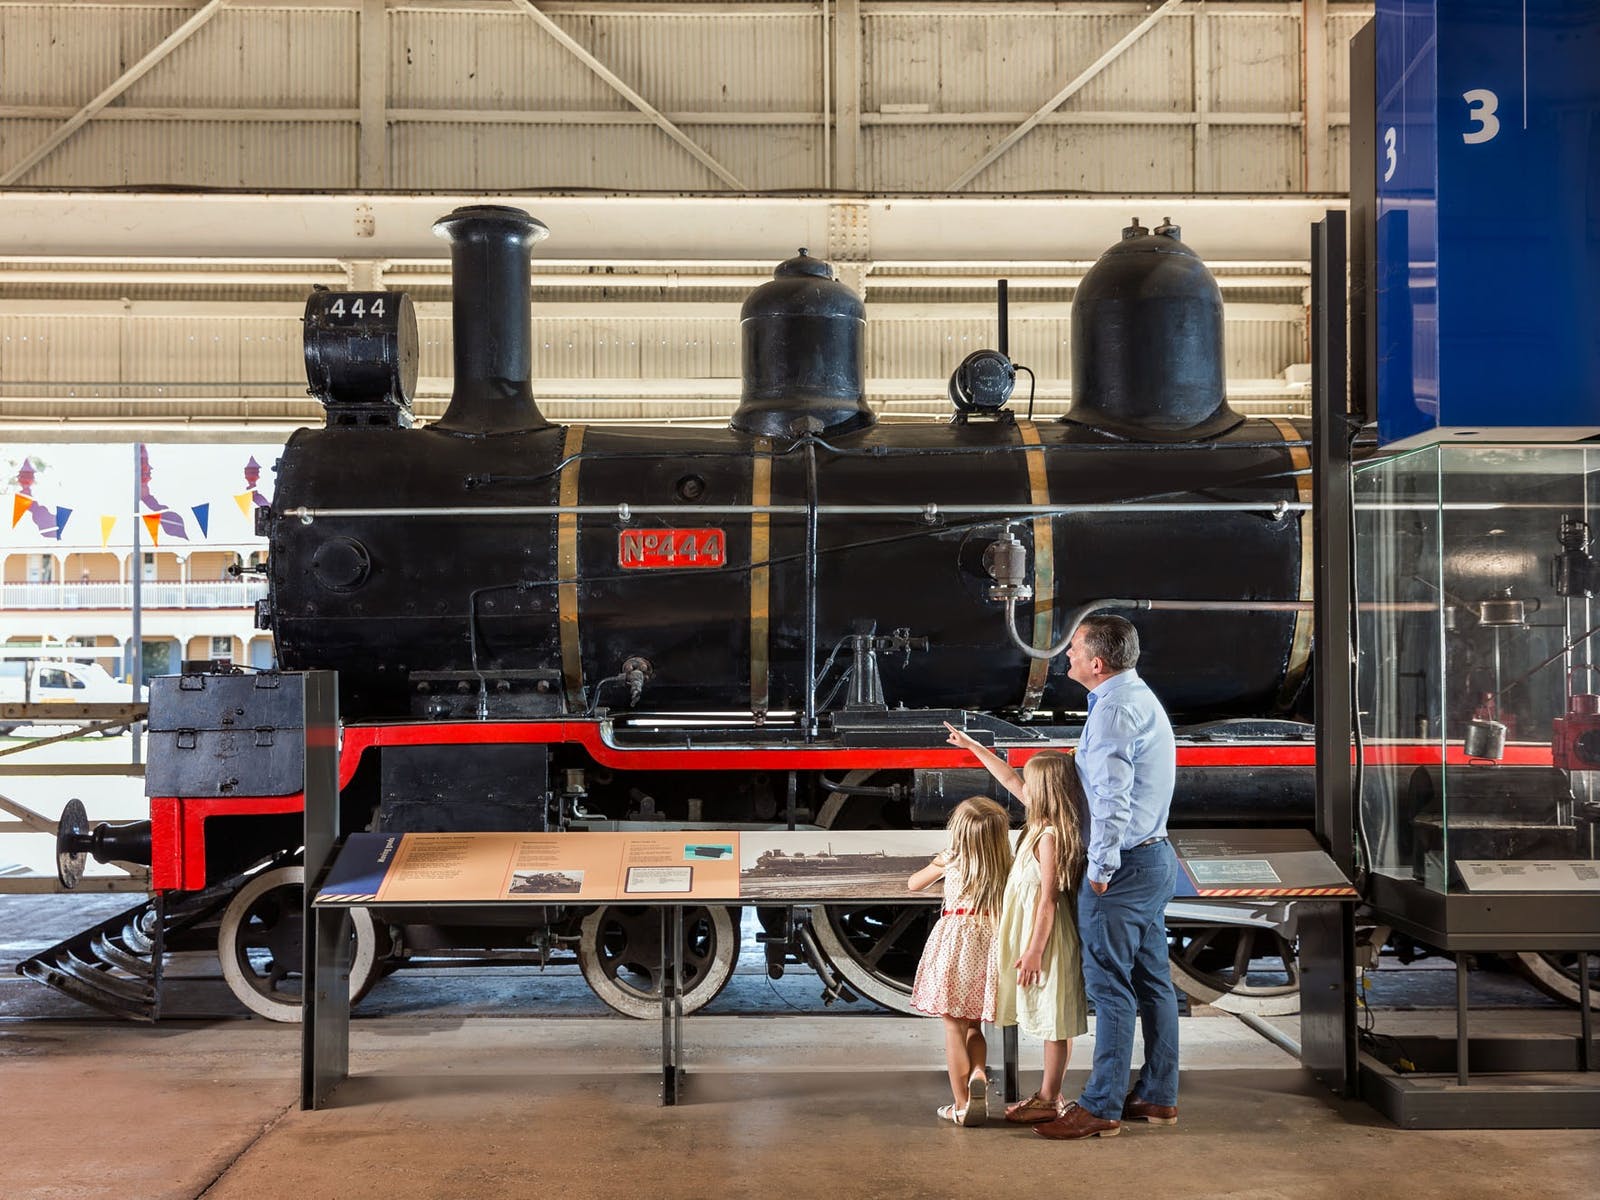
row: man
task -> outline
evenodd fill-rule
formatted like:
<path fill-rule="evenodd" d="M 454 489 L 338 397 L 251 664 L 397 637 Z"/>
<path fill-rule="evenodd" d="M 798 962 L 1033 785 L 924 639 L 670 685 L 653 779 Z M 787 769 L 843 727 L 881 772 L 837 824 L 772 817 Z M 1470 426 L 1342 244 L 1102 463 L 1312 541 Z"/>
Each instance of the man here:
<path fill-rule="evenodd" d="M 1166 836 L 1176 770 L 1175 743 L 1170 723 L 1158 700 L 1133 669 L 1140 653 L 1135 626 L 1119 616 L 1087 616 L 1067 646 L 1069 677 L 1088 688 L 1088 713 L 1075 757 L 1088 801 L 1087 868 L 1079 896 L 1079 918 L 1086 989 L 1096 1015 L 1093 1070 L 1081 1096 L 1054 1121 L 1034 1127 L 1041 1137 L 1075 1139 L 1120 1134 L 1122 1121 L 1142 1120 L 1165 1125 L 1176 1125 L 1178 1073 L 1177 997 L 1169 973 L 1164 913 L 1176 885 L 1176 860 Z M 1135 1087 L 1127 1092 L 1136 1017 L 1143 1027 L 1145 1060 Z"/>

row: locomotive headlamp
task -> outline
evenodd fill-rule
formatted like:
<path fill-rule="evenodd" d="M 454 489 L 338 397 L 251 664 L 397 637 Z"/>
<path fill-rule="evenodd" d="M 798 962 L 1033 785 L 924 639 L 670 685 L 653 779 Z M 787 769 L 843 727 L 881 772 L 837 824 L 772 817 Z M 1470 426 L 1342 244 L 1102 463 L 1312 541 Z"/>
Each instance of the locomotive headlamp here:
<path fill-rule="evenodd" d="M 419 344 L 414 307 L 408 295 L 396 292 L 338 292 L 317 289 L 308 299 L 304 315 L 304 358 L 310 393 L 327 407 L 329 425 L 411 425 L 411 406 L 418 373 Z"/>
<path fill-rule="evenodd" d="M 993 414 L 1003 408 L 1009 400 L 1016 383 L 1016 367 L 1006 355 L 996 350 L 979 350 L 968 355 L 951 376 L 948 389 L 950 399 L 959 412 Z"/>
<path fill-rule="evenodd" d="M 994 601 L 1025 600 L 1032 598 L 1033 591 L 1028 579 L 1027 548 L 1017 539 L 1008 523 L 1002 537 L 988 546 L 983 557 L 983 565 L 994 581 L 989 590 L 989 598 Z"/>

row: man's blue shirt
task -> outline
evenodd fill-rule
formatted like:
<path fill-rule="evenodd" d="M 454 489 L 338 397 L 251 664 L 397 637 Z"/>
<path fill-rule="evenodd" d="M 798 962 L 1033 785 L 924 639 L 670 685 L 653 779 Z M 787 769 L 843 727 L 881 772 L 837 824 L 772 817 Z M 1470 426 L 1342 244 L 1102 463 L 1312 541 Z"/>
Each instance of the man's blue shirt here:
<path fill-rule="evenodd" d="M 1165 837 L 1176 772 L 1175 738 L 1160 702 L 1132 668 L 1107 679 L 1089 693 L 1089 713 L 1074 757 L 1088 800 L 1091 822 L 1084 834 L 1088 843 L 1088 880 L 1106 883 L 1120 866 L 1122 852 L 1152 838 Z"/>

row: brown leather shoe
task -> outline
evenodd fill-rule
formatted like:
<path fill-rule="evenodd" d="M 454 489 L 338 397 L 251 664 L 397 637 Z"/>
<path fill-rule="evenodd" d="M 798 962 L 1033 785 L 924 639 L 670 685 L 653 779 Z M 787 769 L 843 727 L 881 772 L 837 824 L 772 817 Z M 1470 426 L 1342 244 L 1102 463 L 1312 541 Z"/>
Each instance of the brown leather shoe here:
<path fill-rule="evenodd" d="M 1126 1099 L 1121 1115 L 1123 1121 L 1145 1121 L 1151 1124 L 1170 1126 L 1177 1124 L 1177 1107 L 1151 1104 L 1131 1092 Z"/>
<path fill-rule="evenodd" d="M 1034 1132 L 1043 1137 L 1055 1140 L 1075 1140 L 1098 1136 L 1105 1137 L 1116 1136 L 1122 1129 L 1120 1121 L 1100 1118 L 1073 1101 L 1056 1120 L 1034 1126 Z"/>
<path fill-rule="evenodd" d="M 1008 1106 L 1005 1113 L 1005 1121 L 1017 1124 L 1037 1124 L 1055 1120 L 1061 1115 L 1057 1102 L 1044 1099 L 1036 1092 L 1020 1103 Z"/>

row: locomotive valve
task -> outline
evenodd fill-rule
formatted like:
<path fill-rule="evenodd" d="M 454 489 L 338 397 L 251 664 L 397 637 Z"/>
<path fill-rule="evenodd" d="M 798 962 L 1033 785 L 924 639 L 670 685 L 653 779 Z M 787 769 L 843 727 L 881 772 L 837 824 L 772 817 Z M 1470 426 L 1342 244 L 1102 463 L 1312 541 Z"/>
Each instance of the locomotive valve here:
<path fill-rule="evenodd" d="M 646 682 L 653 672 L 652 664 L 646 659 L 635 656 L 627 659 L 623 665 L 623 681 L 628 689 L 630 706 L 636 705 L 640 699 Z"/>
<path fill-rule="evenodd" d="M 994 581 L 989 591 L 989 599 L 1000 602 L 1032 599 L 1033 590 L 1028 581 L 1027 548 L 1017 539 L 1008 522 L 1005 528 L 1004 535 L 986 548 L 982 562 Z"/>

